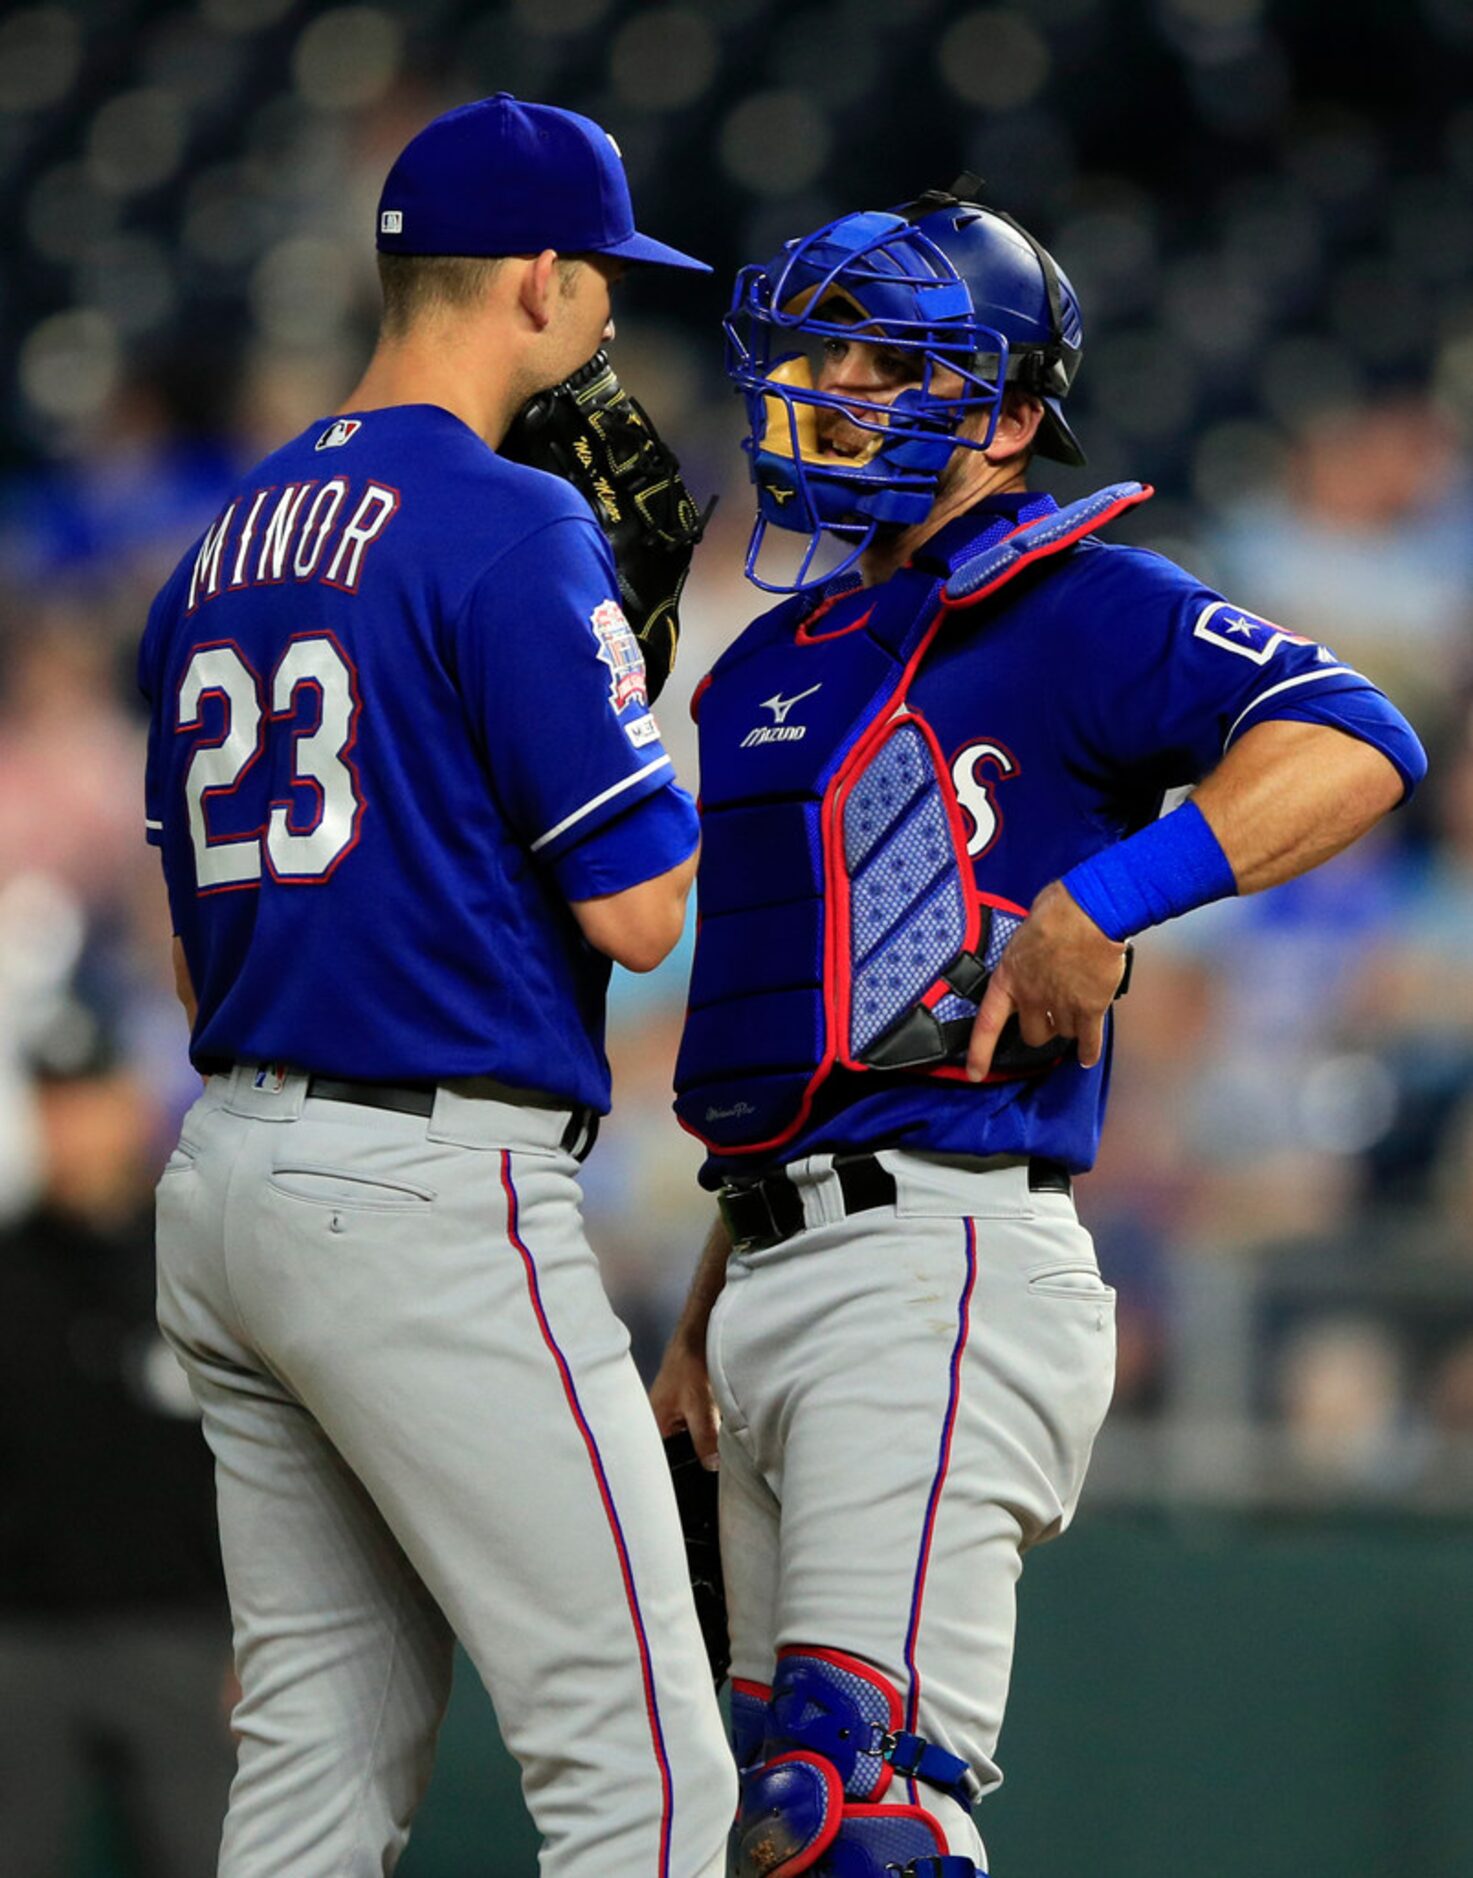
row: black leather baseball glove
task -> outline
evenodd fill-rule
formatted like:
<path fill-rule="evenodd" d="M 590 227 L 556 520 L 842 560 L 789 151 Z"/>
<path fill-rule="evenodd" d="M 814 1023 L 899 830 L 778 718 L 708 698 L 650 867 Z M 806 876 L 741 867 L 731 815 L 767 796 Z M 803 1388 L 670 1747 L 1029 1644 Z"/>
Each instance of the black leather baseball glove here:
<path fill-rule="evenodd" d="M 718 1477 L 701 1464 L 688 1430 L 681 1430 L 665 1438 L 665 1452 L 673 1480 L 697 1614 L 715 1685 L 718 1691 L 731 1668 L 725 1592 L 718 1537 Z"/>
<path fill-rule="evenodd" d="M 679 633 L 678 603 L 693 555 L 715 503 L 700 512 L 681 479 L 676 454 L 662 441 L 644 410 L 621 386 L 603 349 L 560 385 L 534 396 L 515 417 L 499 452 L 510 460 L 552 472 L 573 484 L 589 503 L 610 542 L 616 564 L 622 607 L 643 649 L 648 697 L 657 698 L 673 665 Z"/>

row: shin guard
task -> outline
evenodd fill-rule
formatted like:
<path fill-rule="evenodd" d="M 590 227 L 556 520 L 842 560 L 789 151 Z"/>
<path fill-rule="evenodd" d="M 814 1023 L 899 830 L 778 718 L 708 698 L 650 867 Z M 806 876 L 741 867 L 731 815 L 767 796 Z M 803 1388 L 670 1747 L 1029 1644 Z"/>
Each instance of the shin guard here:
<path fill-rule="evenodd" d="M 880 1804 L 896 1772 L 927 1782 L 966 1807 L 964 1762 L 903 1729 L 900 1693 L 879 1670 L 861 1660 L 831 1650 L 795 1649 L 782 1654 L 774 1682 L 760 1755 L 743 1769 L 741 1808 L 733 1835 L 732 1871 L 736 1878 L 790 1878 L 807 1871 L 815 1878 L 890 1878 L 896 1871 L 918 1878 L 983 1878 L 970 1857 L 948 1854 L 941 1825 L 923 1806 Z"/>

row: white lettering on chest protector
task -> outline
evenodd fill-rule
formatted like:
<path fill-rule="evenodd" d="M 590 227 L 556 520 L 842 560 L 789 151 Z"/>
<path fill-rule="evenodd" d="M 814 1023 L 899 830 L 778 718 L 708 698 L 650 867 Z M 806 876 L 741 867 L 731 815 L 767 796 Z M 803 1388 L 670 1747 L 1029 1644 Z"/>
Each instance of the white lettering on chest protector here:
<path fill-rule="evenodd" d="M 746 734 L 740 746 L 744 749 L 764 744 L 800 741 L 806 736 L 806 725 L 786 723 L 788 714 L 797 703 L 821 690 L 821 683 L 785 699 L 780 693 L 767 700 L 761 701 L 760 707 L 773 712 L 774 724 L 755 727 Z"/>

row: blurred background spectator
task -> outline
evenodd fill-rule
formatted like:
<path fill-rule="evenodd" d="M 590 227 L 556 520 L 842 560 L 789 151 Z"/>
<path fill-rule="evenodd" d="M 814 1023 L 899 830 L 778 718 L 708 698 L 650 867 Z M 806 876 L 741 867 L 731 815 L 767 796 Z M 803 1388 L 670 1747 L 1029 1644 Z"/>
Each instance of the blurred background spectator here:
<path fill-rule="evenodd" d="M 233 1761 L 223 1702 L 231 1655 L 214 1526 L 211 1471 L 187 1385 L 154 1326 L 151 1190 L 162 1116 L 135 1072 L 113 1058 L 94 1010 L 65 991 L 54 999 L 31 1045 L 37 1174 L 32 1205 L 0 1230 L 0 1804 L 6 1869 L 26 1878 L 66 1878 L 84 1849 L 83 1829 L 100 1806 L 127 1868 L 152 1878 L 194 1878 L 212 1868 Z"/>
<path fill-rule="evenodd" d="M 1326 641 L 1392 689 L 1432 749 L 1424 796 L 1341 863 L 1268 896 L 1211 908 L 1145 940 L 1118 1038 L 1113 1129 L 1080 1203 L 1122 1297 L 1119 1404 L 1099 1449 L 1092 1504 L 1473 1508 L 1473 73 L 1473 10 L 1458 0 L 1368 0 L 363 0 L 49 0 L 0 9 L 0 1230 L 5 1231 L 5 1449 L 54 1427 L 58 1453 L 98 1389 L 142 1430 L 198 1438 L 141 1406 L 161 1371 L 135 1363 L 145 1250 L 133 1208 L 193 1090 L 168 978 L 168 916 L 141 834 L 141 745 L 131 661 L 151 593 L 239 467 L 336 406 L 370 344 L 376 310 L 371 213 L 391 156 L 433 112 L 499 88 L 588 110 L 618 136 L 645 224 L 717 264 L 715 283 L 625 282 L 615 361 L 683 453 L 692 489 L 724 497 L 687 592 L 685 648 L 661 714 L 676 761 L 694 784 L 689 691 L 754 605 L 739 572 L 750 504 L 736 447 L 742 419 L 720 373 L 719 317 L 733 269 L 843 209 L 898 201 L 970 167 L 1055 250 L 1081 294 L 1087 346 L 1070 413 L 1092 461 L 1044 477 L 1061 500 L 1128 475 L 1160 492 L 1128 527 L 1249 607 Z M 615 975 L 616 1114 L 586 1172 L 593 1232 L 644 1362 L 658 1350 L 710 1211 L 667 1105 L 686 960 L 644 981 Z M 107 1075 L 41 1083 L 34 1065 L 80 999 L 113 1039 Z M 151 1469 L 134 1463 L 107 1516 L 182 1542 L 170 1494 L 145 1494 Z M 118 1203 L 64 1191 L 68 1128 Z M 75 1491 L 57 1470 L 55 1507 L 26 1517 L 77 1537 Z M 76 1289 L 124 1282 L 128 1307 Z M 114 1326 L 73 1337 L 68 1312 Z"/>

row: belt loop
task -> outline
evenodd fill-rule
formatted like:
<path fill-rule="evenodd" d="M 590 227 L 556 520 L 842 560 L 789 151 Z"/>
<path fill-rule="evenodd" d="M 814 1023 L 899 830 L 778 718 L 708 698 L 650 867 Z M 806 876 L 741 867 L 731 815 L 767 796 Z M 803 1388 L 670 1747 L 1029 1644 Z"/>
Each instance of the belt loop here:
<path fill-rule="evenodd" d="M 800 1194 L 805 1223 L 810 1228 L 835 1224 L 843 1220 L 849 1210 L 838 1166 L 839 1157 L 825 1151 L 792 1163 L 786 1168 L 786 1177 Z"/>
<path fill-rule="evenodd" d="M 1072 1195 L 1072 1179 L 1067 1167 L 1060 1161 L 1046 1157 L 1035 1156 L 1028 1159 L 1027 1182 L 1030 1193 L 1050 1192 Z"/>
<path fill-rule="evenodd" d="M 834 1224 L 854 1213 L 897 1203 L 896 1180 L 872 1152 L 833 1157 L 827 1170 L 801 1163 L 805 1178 L 795 1182 L 790 1168 L 754 1181 L 730 1183 L 718 1192 L 718 1206 L 736 1252 L 776 1245 L 809 1228 Z"/>
<path fill-rule="evenodd" d="M 581 1164 L 587 1159 L 597 1141 L 601 1118 L 593 1109 L 581 1108 L 573 1110 L 563 1134 L 561 1144 L 562 1148 Z"/>

